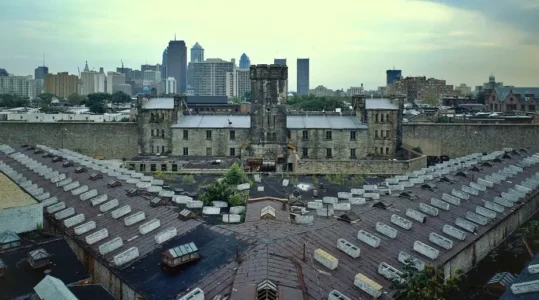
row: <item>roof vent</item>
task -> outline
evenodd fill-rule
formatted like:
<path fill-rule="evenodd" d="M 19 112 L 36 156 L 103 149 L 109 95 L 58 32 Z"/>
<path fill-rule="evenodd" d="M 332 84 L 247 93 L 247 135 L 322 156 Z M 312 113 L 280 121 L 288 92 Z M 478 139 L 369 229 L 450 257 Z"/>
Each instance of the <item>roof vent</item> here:
<path fill-rule="evenodd" d="M 265 206 L 267 207 L 262 208 L 260 216 L 260 219 L 275 219 L 276 217 L 275 210 L 274 208 L 270 206 Z"/>
<path fill-rule="evenodd" d="M 92 173 L 89 179 L 93 181 L 100 179 L 104 178 L 102 177 L 104 176 L 100 173 Z"/>
<path fill-rule="evenodd" d="M 132 197 L 133 197 L 139 194 L 139 190 L 135 188 L 131 188 L 126 191 L 127 196 Z"/>
<path fill-rule="evenodd" d="M 482 169 L 478 167 L 476 165 L 472 166 L 469 170 L 475 172 L 482 172 Z"/>
<path fill-rule="evenodd" d="M 58 162 L 63 160 L 63 158 L 59 156 L 56 156 L 52 158 L 52 162 Z"/>
<path fill-rule="evenodd" d="M 498 157 L 497 157 L 493 159 L 492 162 L 500 163 L 503 161 Z"/>
<path fill-rule="evenodd" d="M 422 185 L 421 184 L 421 188 L 425 190 L 433 191 L 433 192 L 437 190 L 437 186 L 433 183 L 426 183 Z"/>
<path fill-rule="evenodd" d="M 156 207 L 164 204 L 161 198 L 159 197 L 154 197 L 150 202 L 150 206 L 152 207 Z"/>
<path fill-rule="evenodd" d="M 464 171 L 460 171 L 456 173 L 456 176 L 464 177 L 464 178 L 468 177 L 468 172 Z"/>
<path fill-rule="evenodd" d="M 510 152 L 511 154 L 521 156 L 521 154 L 516 150 L 514 150 Z"/>
<path fill-rule="evenodd" d="M 418 198 L 415 194 L 412 193 L 414 192 L 408 191 L 403 191 L 405 192 L 401 192 L 398 197 L 403 198 L 409 199 L 410 200 L 414 200 Z"/>
<path fill-rule="evenodd" d="M 375 202 L 372 206 L 373 207 L 383 209 L 387 209 L 387 205 L 386 205 L 382 202 L 380 201 Z"/>
<path fill-rule="evenodd" d="M 165 269 L 173 269 L 181 265 L 193 262 L 201 258 L 199 251 L 195 243 L 192 242 L 187 244 L 182 245 L 167 250 L 162 253 L 161 257 L 161 261 Z"/>
<path fill-rule="evenodd" d="M 501 158 L 504 159 L 511 159 L 512 158 L 509 154 L 505 153 L 507 154 L 503 154 Z"/>
<path fill-rule="evenodd" d="M 440 178 L 440 182 L 445 182 L 452 183 L 456 182 L 456 178 L 453 177 L 449 175 L 446 175 Z"/>
<path fill-rule="evenodd" d="M 348 212 L 343 214 L 339 216 L 338 220 L 342 220 L 343 221 L 351 224 L 356 223 L 359 221 L 360 221 L 360 217 L 355 213 L 351 211 Z"/>
<path fill-rule="evenodd" d="M 48 252 L 44 249 L 40 248 L 29 252 L 28 255 L 27 259 L 31 267 L 37 269 L 35 268 L 40 268 L 49 265 L 50 261 L 50 256 Z"/>
<path fill-rule="evenodd" d="M 487 161 L 484 162 L 480 165 L 483 167 L 492 167 L 492 164 Z"/>
<path fill-rule="evenodd" d="M 183 209 L 179 214 L 178 217 L 183 220 L 195 219 L 196 218 L 196 214 L 191 211 L 187 209 Z"/>
<path fill-rule="evenodd" d="M 265 280 L 259 284 L 257 288 L 257 300 L 278 300 L 277 287 L 272 281 L 268 280 Z"/>
<path fill-rule="evenodd" d="M 524 153 L 528 153 L 528 150 L 524 148 L 522 148 L 518 150 L 520 151 L 518 152 Z"/>
<path fill-rule="evenodd" d="M 16 247 L 20 245 L 20 239 L 18 235 L 13 231 L 9 231 L 0 232 L 0 250 L 3 250 Z"/>

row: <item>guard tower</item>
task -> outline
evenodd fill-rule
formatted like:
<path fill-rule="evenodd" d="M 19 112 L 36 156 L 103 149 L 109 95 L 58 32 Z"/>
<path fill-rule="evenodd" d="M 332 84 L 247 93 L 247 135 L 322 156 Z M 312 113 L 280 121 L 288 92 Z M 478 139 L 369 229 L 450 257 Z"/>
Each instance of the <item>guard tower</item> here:
<path fill-rule="evenodd" d="M 252 97 L 251 108 L 251 117 L 250 150 L 248 154 L 252 164 L 256 159 L 256 164 L 264 165 L 270 169 L 280 170 L 284 170 L 287 139 L 286 108 L 284 104 L 286 97 L 286 82 L 288 78 L 287 69 L 285 65 L 274 65 L 252 65 L 250 68 L 251 90 Z"/>

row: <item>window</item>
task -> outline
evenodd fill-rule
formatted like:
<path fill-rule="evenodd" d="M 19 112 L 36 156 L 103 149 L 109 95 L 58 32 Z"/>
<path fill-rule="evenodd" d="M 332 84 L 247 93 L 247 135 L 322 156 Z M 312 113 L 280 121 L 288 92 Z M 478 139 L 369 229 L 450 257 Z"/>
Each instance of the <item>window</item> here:
<path fill-rule="evenodd" d="M 235 152 L 235 148 L 230 148 L 230 156 L 235 156 L 236 155 Z"/>
<path fill-rule="evenodd" d="M 350 131 L 350 139 L 351 141 L 355 141 L 356 139 L 356 131 Z"/>
<path fill-rule="evenodd" d="M 151 135 L 153 138 L 154 134 L 154 129 L 151 129 Z"/>
<path fill-rule="evenodd" d="M 535 111 L 535 105 L 529 105 L 528 107 L 529 111 Z"/>
<path fill-rule="evenodd" d="M 206 156 L 212 156 L 212 148 L 206 148 Z"/>
<path fill-rule="evenodd" d="M 272 135 L 272 141 L 276 141 L 277 140 L 276 136 L 276 132 L 273 132 Z"/>
<path fill-rule="evenodd" d="M 327 158 L 331 158 L 332 156 L 332 150 L 331 148 L 327 148 L 326 151 L 326 156 Z"/>
<path fill-rule="evenodd" d="M 376 155 L 377 153 L 378 155 L 378 148 L 375 147 L 374 150 Z"/>
<path fill-rule="evenodd" d="M 385 135 L 386 138 L 389 138 L 389 130 L 386 130 Z"/>
<path fill-rule="evenodd" d="M 308 131 L 304 130 L 302 133 L 302 139 L 304 140 L 308 140 Z"/>
<path fill-rule="evenodd" d="M 383 123 L 384 121 L 384 114 L 381 114 L 380 117 L 380 122 Z"/>
<path fill-rule="evenodd" d="M 356 150 L 355 148 L 351 148 L 350 151 L 350 157 L 352 158 L 356 158 Z"/>
<path fill-rule="evenodd" d="M 332 132 L 330 131 L 326 131 L 326 140 L 332 140 Z"/>
<path fill-rule="evenodd" d="M 165 146 L 161 146 L 161 152 L 162 154 L 165 153 Z"/>
<path fill-rule="evenodd" d="M 161 171 L 162 171 L 166 172 L 167 170 L 167 164 L 161 164 Z"/>
<path fill-rule="evenodd" d="M 229 139 L 231 140 L 235 140 L 235 132 L 234 130 L 230 130 L 230 132 Z"/>
<path fill-rule="evenodd" d="M 210 130 L 206 130 L 206 138 L 207 140 L 211 140 L 212 138 L 212 131 Z"/>
<path fill-rule="evenodd" d="M 378 130 L 375 130 L 375 138 L 378 138 Z"/>
<path fill-rule="evenodd" d="M 150 170 L 151 172 L 155 172 L 156 170 L 156 164 L 151 164 L 150 166 Z"/>
<path fill-rule="evenodd" d="M 389 147 L 386 147 L 386 155 L 390 154 L 389 153 Z"/>
<path fill-rule="evenodd" d="M 165 133 L 164 129 L 162 130 L 161 131 L 161 137 L 165 138 L 163 137 L 165 137 Z"/>
<path fill-rule="evenodd" d="M 177 172 L 178 170 L 178 165 L 176 164 L 172 164 L 172 170 L 173 172 Z"/>
<path fill-rule="evenodd" d="M 188 130 L 183 130 L 183 140 L 188 140 Z"/>
<path fill-rule="evenodd" d="M 185 147 L 183 149 L 183 154 L 184 156 L 188 156 L 188 149 L 189 148 Z"/>
<path fill-rule="evenodd" d="M 382 148 L 381 146 L 379 151 L 382 156 L 384 154 L 383 147 Z"/>
<path fill-rule="evenodd" d="M 308 148 L 302 148 L 302 157 L 308 157 Z"/>
<path fill-rule="evenodd" d="M 379 115 L 377 114 L 375 114 L 375 122 L 379 122 Z"/>
<path fill-rule="evenodd" d="M 521 111 L 525 111 L 525 105 L 523 104 L 521 104 Z"/>
<path fill-rule="evenodd" d="M 129 170 L 135 170 L 135 165 L 133 164 L 129 164 Z"/>
<path fill-rule="evenodd" d="M 146 165 L 144 164 L 140 164 L 140 170 L 141 172 L 145 172 L 146 169 Z"/>

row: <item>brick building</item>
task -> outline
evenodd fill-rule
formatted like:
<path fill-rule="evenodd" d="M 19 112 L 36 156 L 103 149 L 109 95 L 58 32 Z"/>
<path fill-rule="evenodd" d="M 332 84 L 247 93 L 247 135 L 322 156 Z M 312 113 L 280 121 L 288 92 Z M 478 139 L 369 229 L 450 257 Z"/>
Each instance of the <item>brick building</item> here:
<path fill-rule="evenodd" d="M 293 171 L 300 163 L 312 161 L 337 162 L 352 161 L 369 157 L 386 159 L 394 156 L 398 147 L 400 119 L 399 101 L 386 99 L 367 99 L 363 96 L 353 96 L 352 112 L 345 113 L 325 112 L 291 113 L 283 103 L 286 96 L 287 67 L 280 65 L 259 65 L 251 67 L 252 102 L 249 113 L 235 113 L 223 114 L 186 111 L 183 98 L 155 98 L 139 104 L 137 117 L 140 135 L 139 140 L 141 154 L 148 155 L 159 153 L 174 156 L 193 157 L 240 157 L 244 165 L 256 170 Z"/>
<path fill-rule="evenodd" d="M 487 90 L 485 93 L 485 101 L 488 110 L 498 112 L 537 112 L 539 109 L 539 87 L 496 87 L 496 88 Z"/>
<path fill-rule="evenodd" d="M 447 85 L 445 80 L 431 78 L 427 78 L 424 76 L 419 76 L 417 77 L 410 77 L 402 78 L 393 82 L 392 84 L 388 84 L 388 95 L 405 95 L 409 101 L 422 100 L 429 95 L 439 96 L 453 93 L 453 85 Z"/>

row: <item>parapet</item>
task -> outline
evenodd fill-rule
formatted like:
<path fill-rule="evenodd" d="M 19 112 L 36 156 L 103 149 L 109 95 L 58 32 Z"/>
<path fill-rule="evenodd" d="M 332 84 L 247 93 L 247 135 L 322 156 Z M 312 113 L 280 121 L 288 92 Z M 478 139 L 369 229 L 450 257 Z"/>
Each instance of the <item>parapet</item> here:
<path fill-rule="evenodd" d="M 265 64 L 261 64 L 257 65 L 250 65 L 250 80 L 288 80 L 288 70 L 287 66 L 274 64 L 270 65 Z"/>

